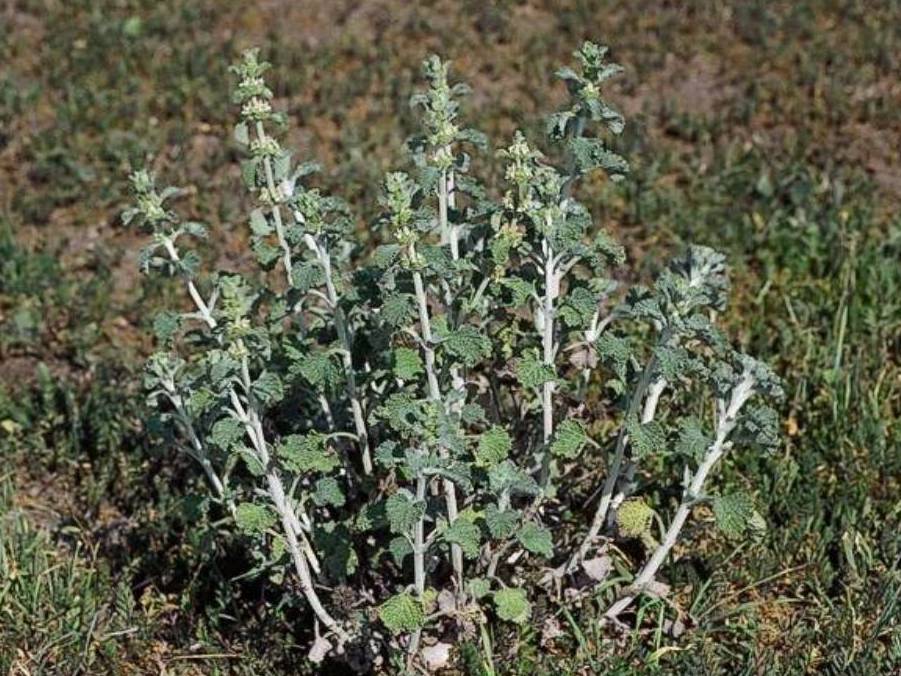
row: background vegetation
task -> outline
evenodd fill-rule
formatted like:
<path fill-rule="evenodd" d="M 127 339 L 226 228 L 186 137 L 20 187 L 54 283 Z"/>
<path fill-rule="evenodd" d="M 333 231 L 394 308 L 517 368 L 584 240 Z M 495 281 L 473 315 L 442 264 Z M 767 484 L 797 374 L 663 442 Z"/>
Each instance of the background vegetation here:
<path fill-rule="evenodd" d="M 731 333 L 785 378 L 784 445 L 772 457 L 740 459 L 720 480 L 753 492 L 770 528 L 760 542 L 726 542 L 701 522 L 666 573 L 679 593 L 669 600 L 688 612 L 687 630 L 676 638 L 671 626 L 613 641 L 598 630 L 591 600 L 570 612 L 547 608 L 531 629 L 494 629 L 492 656 L 477 643 L 460 648 L 466 673 L 806 673 L 896 673 L 900 668 L 901 526 L 901 108 L 901 5 L 894 1 L 828 0 L 673 3 L 570 0 L 225 2 L 198 0 L 8 0 L 0 10 L 0 503 L 0 673 L 296 673 L 304 668 L 302 644 L 272 585 L 243 577 L 253 566 L 237 542 L 210 537 L 217 525 L 195 508 L 202 477 L 185 460 L 145 442 L 140 374 L 154 308 L 167 293 L 137 275 L 137 238 L 119 225 L 129 169 L 149 161 L 167 182 L 192 188 L 186 210 L 219 233 L 207 255 L 231 266 L 247 256 L 226 67 L 243 47 L 260 44 L 273 64 L 278 106 L 290 111 L 293 148 L 324 163 L 324 186 L 349 198 L 361 215 L 374 213 L 375 187 L 384 171 L 399 166 L 411 123 L 407 102 L 422 58 L 434 50 L 453 60 L 454 73 L 472 85 L 471 125 L 505 140 L 517 126 L 532 126 L 565 95 L 552 81 L 553 68 L 587 37 L 608 43 L 628 70 L 611 95 L 630 120 L 622 149 L 636 170 L 620 187 L 601 182 L 582 191 L 595 213 L 649 269 L 688 239 L 725 250 L 734 269 L 735 298 L 726 318 Z"/>

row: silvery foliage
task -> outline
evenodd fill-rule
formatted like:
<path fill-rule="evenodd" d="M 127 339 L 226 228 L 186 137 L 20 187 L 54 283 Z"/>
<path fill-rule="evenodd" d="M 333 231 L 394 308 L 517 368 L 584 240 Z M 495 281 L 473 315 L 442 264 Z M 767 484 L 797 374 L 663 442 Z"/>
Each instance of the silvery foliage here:
<path fill-rule="evenodd" d="M 459 106 L 467 88 L 449 81 L 447 64 L 432 56 L 422 68 L 429 87 L 410 101 L 421 117 L 422 132 L 410 140 L 411 170 L 386 175 L 376 222 L 383 244 L 365 258 L 354 243 L 355 217 L 346 204 L 309 184 L 315 165 L 297 163 L 268 130 L 283 126 L 255 50 L 236 64 L 235 102 L 242 108 L 234 139 L 247 151 L 240 172 L 256 203 L 248 218 L 251 246 L 259 271 L 202 274 L 193 243 L 207 235 L 204 225 L 181 219 L 171 205 L 179 190 L 156 188 L 152 175 L 140 170 L 130 177 L 136 202 L 123 216 L 152 235 L 140 265 L 181 279 L 193 309 L 161 314 L 155 321 L 159 350 L 148 362 L 146 379 L 160 432 L 202 466 L 216 501 L 254 544 L 261 568 L 280 580 L 287 565 L 316 616 L 312 660 L 360 639 L 377 649 L 379 637 L 407 648 L 411 668 L 419 660 L 422 630 L 440 625 L 471 635 L 490 612 L 509 622 L 528 622 L 534 595 L 523 583 L 526 560 L 552 569 L 557 582 L 610 567 L 596 560 L 611 539 L 638 539 L 648 557 L 606 615 L 614 622 L 639 593 L 648 593 L 693 506 L 710 501 L 718 523 L 731 537 L 749 537 L 764 527 L 749 495 L 708 495 L 707 475 L 728 451 L 777 445 L 774 411 L 756 402 L 781 395 L 778 381 L 764 365 L 734 350 L 713 322 L 726 303 L 729 288 L 724 256 L 696 245 L 662 271 L 652 286 L 620 289 L 611 272 L 626 261 L 624 251 L 573 195 L 579 178 L 599 170 L 620 181 L 629 167 L 608 142 L 623 130 L 624 118 L 603 98 L 603 86 L 623 69 L 607 60 L 607 49 L 587 42 L 575 54 L 577 66 L 557 71 L 571 94 L 567 107 L 547 119 L 550 160 L 520 131 L 497 155 L 505 175 L 496 197 L 470 175 L 471 159 L 488 146 L 483 135 L 462 125 Z M 563 548 L 543 519 L 567 503 L 569 474 L 587 466 L 597 481 L 595 512 L 580 541 Z M 660 465 L 682 465 L 683 497 L 668 528 L 654 532 L 668 505 L 650 505 L 641 494 L 646 468 Z M 624 406 L 612 439 L 600 438 L 598 391 Z M 322 591 L 342 583 L 357 587 L 354 602 L 340 611 Z M 697 416 L 684 415 L 686 401 L 705 401 Z"/>

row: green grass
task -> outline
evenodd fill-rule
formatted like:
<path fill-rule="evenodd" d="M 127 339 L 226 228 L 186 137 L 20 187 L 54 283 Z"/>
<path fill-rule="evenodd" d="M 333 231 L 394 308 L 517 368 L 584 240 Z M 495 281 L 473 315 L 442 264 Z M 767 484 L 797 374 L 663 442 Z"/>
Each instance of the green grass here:
<path fill-rule="evenodd" d="M 345 13 L 333 2 L 230 5 L 204 0 L 45 3 L 25 0 L 0 17 L 0 392 L 0 461 L 17 471 L 0 484 L 0 674 L 17 667 L 35 673 L 139 673 L 164 666 L 175 673 L 293 673 L 302 659 L 305 637 L 294 632 L 298 608 L 274 607 L 275 591 L 266 581 L 233 580 L 254 565 L 209 533 L 215 518 L 191 509 L 203 489 L 195 473 L 145 441 L 138 375 L 157 291 L 135 274 L 135 240 L 116 225 L 129 170 L 147 160 L 170 182 L 194 188 L 185 208 L 220 233 L 206 255 L 233 260 L 242 247 L 244 210 L 234 175 L 226 65 L 246 45 L 265 42 L 280 103 L 290 111 L 297 153 L 324 161 L 323 185 L 349 198 L 361 214 L 373 212 L 372 186 L 384 170 L 399 167 L 410 117 L 406 104 L 420 58 L 433 49 L 455 60 L 454 70 L 476 87 L 472 123 L 497 139 L 536 122 L 563 94 L 552 86 L 552 70 L 583 37 L 608 41 L 630 70 L 613 99 L 627 102 L 630 125 L 622 144 L 636 171 L 625 186 L 590 185 L 582 195 L 650 273 L 667 254 L 689 239 L 725 250 L 734 268 L 734 303 L 723 319 L 744 346 L 773 365 L 786 381 L 785 445 L 771 457 L 742 456 L 716 477 L 719 487 L 749 490 L 770 527 L 761 541 L 725 542 L 703 518 L 664 575 L 676 592 L 667 602 L 643 601 L 641 631 L 616 642 L 598 628 L 599 599 L 568 610 L 542 608 L 535 628 L 517 633 L 495 626 L 461 648 L 462 665 L 473 674 L 599 673 L 893 673 L 900 669 L 901 393 L 901 198 L 897 93 L 901 10 L 897 3 L 856 1 L 712 3 L 689 10 L 677 3 L 609 3 L 593 0 L 435 3 L 433 8 L 388 1 Z M 541 622 L 553 615 L 564 635 L 541 646 Z M 676 639 L 666 630 L 677 611 L 688 630 Z"/>

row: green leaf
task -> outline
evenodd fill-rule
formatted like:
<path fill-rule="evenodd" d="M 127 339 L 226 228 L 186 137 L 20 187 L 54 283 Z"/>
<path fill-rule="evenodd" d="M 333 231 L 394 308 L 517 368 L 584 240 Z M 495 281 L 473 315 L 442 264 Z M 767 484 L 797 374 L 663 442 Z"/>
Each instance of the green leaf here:
<path fill-rule="evenodd" d="M 307 262 L 293 267 L 292 278 L 292 284 L 295 289 L 304 292 L 320 284 L 322 277 L 322 271 L 321 266 L 313 262 Z"/>
<path fill-rule="evenodd" d="M 487 357 L 490 352 L 491 346 L 489 339 L 472 326 L 464 326 L 443 336 L 442 345 L 447 352 L 461 361 L 465 366 L 470 367 L 475 365 L 481 360 Z"/>
<path fill-rule="evenodd" d="M 239 122 L 234 129 L 234 137 L 237 143 L 245 146 L 249 145 L 250 141 L 248 127 L 245 122 Z"/>
<path fill-rule="evenodd" d="M 481 533 L 479 528 L 470 520 L 462 516 L 456 519 L 444 532 L 444 537 L 447 542 L 459 545 L 467 558 L 475 558 L 479 555 L 480 537 Z"/>
<path fill-rule="evenodd" d="M 515 276 L 511 276 L 501 280 L 502 285 L 511 291 L 512 297 L 510 305 L 517 307 L 526 305 L 536 292 L 534 283 Z"/>
<path fill-rule="evenodd" d="M 512 441 L 506 430 L 499 426 L 494 425 L 480 435 L 475 453 L 476 467 L 490 468 L 507 459 L 512 447 Z"/>
<path fill-rule="evenodd" d="M 385 501 L 380 501 L 374 503 L 366 504 L 360 509 L 354 522 L 354 529 L 360 532 L 365 532 L 388 527 L 387 518 L 385 512 Z"/>
<path fill-rule="evenodd" d="M 751 524 L 752 518 L 755 514 L 753 501 L 747 494 L 740 493 L 723 496 L 716 496 L 713 501 L 713 510 L 717 526 L 726 536 L 732 538 L 739 537 L 744 534 Z"/>
<path fill-rule="evenodd" d="M 388 498 L 386 502 L 386 514 L 391 531 L 398 534 L 409 534 L 420 518 L 424 516 L 426 507 L 424 502 L 415 500 L 412 494 L 402 489 Z"/>
<path fill-rule="evenodd" d="M 237 449 L 237 453 L 244 463 L 251 475 L 258 477 L 263 475 L 265 473 L 265 469 L 255 454 L 248 447 L 242 447 Z"/>
<path fill-rule="evenodd" d="M 485 422 L 486 417 L 484 408 L 480 404 L 473 402 L 468 402 L 461 408 L 461 420 L 464 424 L 473 425 Z"/>
<path fill-rule="evenodd" d="M 764 451 L 771 451 L 779 447 L 781 440 L 779 425 L 779 414 L 769 406 L 759 405 L 749 407 L 740 417 L 736 438 Z"/>
<path fill-rule="evenodd" d="M 299 473 L 314 472 L 330 472 L 341 464 L 336 455 L 327 445 L 327 436 L 317 432 L 311 432 L 304 435 L 291 435 L 284 437 L 276 447 L 275 451 L 289 469 Z"/>
<path fill-rule="evenodd" d="M 529 551 L 543 556 L 550 559 L 553 555 L 553 541 L 550 531 L 532 522 L 526 522 L 517 534 L 518 541 Z"/>
<path fill-rule="evenodd" d="M 280 401 L 284 396 L 284 388 L 280 378 L 275 374 L 269 371 L 263 371 L 251 387 L 254 397 L 265 406 L 270 406 Z"/>
<path fill-rule="evenodd" d="M 666 443 L 665 431 L 659 422 L 653 421 L 642 424 L 633 416 L 627 420 L 626 427 L 634 457 L 639 460 L 664 451 Z"/>
<path fill-rule="evenodd" d="M 385 601 L 378 609 L 379 618 L 389 631 L 395 634 L 412 632 L 422 627 L 425 621 L 425 614 L 420 601 L 407 593 L 402 593 L 394 596 Z"/>
<path fill-rule="evenodd" d="M 290 355 L 295 360 L 291 367 L 291 371 L 299 373 L 313 387 L 326 391 L 333 391 L 337 386 L 340 380 L 340 371 L 333 358 L 325 352 L 314 352 L 305 354 L 298 350 L 292 348 Z"/>
<path fill-rule="evenodd" d="M 516 369 L 517 377 L 523 387 L 538 389 L 546 382 L 554 380 L 556 376 L 555 372 L 551 367 L 546 365 L 534 355 L 529 354 L 520 359 L 517 364 Z"/>
<path fill-rule="evenodd" d="M 649 532 L 654 512 L 641 498 L 631 498 L 622 502 L 616 512 L 616 523 L 621 535 L 627 538 L 641 538 Z"/>
<path fill-rule="evenodd" d="M 359 560 L 354 548 L 353 538 L 349 529 L 343 524 L 332 522 L 328 522 L 314 530 L 314 545 L 317 551 L 321 553 L 323 566 L 332 579 L 343 581 L 357 570 Z"/>
<path fill-rule="evenodd" d="M 412 380 L 418 375 L 423 372 L 423 362 L 418 350 L 407 347 L 398 347 L 394 349 L 394 363 L 393 370 L 395 375 L 402 380 Z"/>
<path fill-rule="evenodd" d="M 598 308 L 600 295 L 585 287 L 576 287 L 569 292 L 565 302 L 560 308 L 560 318 L 569 328 L 584 328 L 588 326 Z"/>
<path fill-rule="evenodd" d="M 154 318 L 153 327 L 154 334 L 159 342 L 165 344 L 169 343 L 181 328 L 181 316 L 177 313 L 166 311 L 158 313 Z"/>
<path fill-rule="evenodd" d="M 376 416 L 386 420 L 389 426 L 398 433 L 405 434 L 415 433 L 419 431 L 419 426 L 425 417 L 425 402 L 414 398 L 409 394 L 402 392 L 397 392 L 390 395 L 381 407 L 375 410 Z"/>
<path fill-rule="evenodd" d="M 393 559 L 398 567 L 402 566 L 407 556 L 412 555 L 413 551 L 413 548 L 408 539 L 402 536 L 398 536 L 391 539 L 388 546 L 388 550 L 391 554 Z"/>
<path fill-rule="evenodd" d="M 264 237 L 272 234 L 273 228 L 268 221 L 261 209 L 254 209 L 250 215 L 250 220 L 251 230 L 253 234 L 259 237 Z"/>
<path fill-rule="evenodd" d="M 346 501 L 344 493 L 336 479 L 332 477 L 322 477 L 316 483 L 313 498 L 314 503 L 320 506 L 330 505 L 336 507 L 340 507 L 344 505 Z"/>
<path fill-rule="evenodd" d="M 477 600 L 487 596 L 490 592 L 491 585 L 490 580 L 483 578 L 472 578 L 467 583 L 466 587 L 467 591 L 473 598 Z"/>
<path fill-rule="evenodd" d="M 209 439 L 212 444 L 224 450 L 229 450 L 243 441 L 245 434 L 245 426 L 233 417 L 227 417 L 219 420 L 215 423 L 210 431 Z"/>
<path fill-rule="evenodd" d="M 551 453 L 555 456 L 570 459 L 576 458 L 582 450 L 588 439 L 585 429 L 580 421 L 573 419 L 569 419 L 564 421 L 560 424 L 555 432 L 554 440 L 551 445 Z"/>
<path fill-rule="evenodd" d="M 602 169 L 613 181 L 620 181 L 629 171 L 629 164 L 623 157 L 605 148 L 603 142 L 595 138 L 577 137 L 569 140 L 569 148 L 579 173 L 585 173 L 597 169 Z"/>
<path fill-rule="evenodd" d="M 679 422 L 679 429 L 678 438 L 675 444 L 675 453 L 697 460 L 702 457 L 711 443 L 710 439 L 704 432 L 701 422 L 696 417 L 684 417 Z"/>
<path fill-rule="evenodd" d="M 268 269 L 278 260 L 281 254 L 280 248 L 271 244 L 263 239 L 255 238 L 252 243 L 251 247 L 261 267 Z"/>
<path fill-rule="evenodd" d="M 265 506 L 246 502 L 237 505 L 235 513 L 236 524 L 245 534 L 249 535 L 260 534 L 275 525 L 277 518 L 274 512 Z"/>
<path fill-rule="evenodd" d="M 384 299 L 379 316 L 390 326 L 395 328 L 403 326 L 407 324 L 412 320 L 414 313 L 414 308 L 408 294 L 391 294 Z"/>
<path fill-rule="evenodd" d="M 629 340 L 626 338 L 617 336 L 609 332 L 605 332 L 600 336 L 596 342 L 596 346 L 599 358 L 609 365 L 615 373 L 620 385 L 617 389 L 621 389 L 625 384 L 628 364 L 632 353 L 632 349 Z"/>
<path fill-rule="evenodd" d="M 494 593 L 494 602 L 500 619 L 520 624 L 526 623 L 531 618 L 531 607 L 524 589 L 516 588 L 505 588 Z"/>
<path fill-rule="evenodd" d="M 490 489 L 499 496 L 503 491 L 507 491 L 512 495 L 520 495 L 532 497 L 539 494 L 540 490 L 534 479 L 530 475 L 516 467 L 511 461 L 506 460 L 488 470 Z"/>
<path fill-rule="evenodd" d="M 486 508 L 484 514 L 484 519 L 489 532 L 493 538 L 500 540 L 510 537 L 514 532 L 519 522 L 520 516 L 519 512 L 512 510 L 500 511 L 497 506 L 493 504 L 489 504 Z"/>

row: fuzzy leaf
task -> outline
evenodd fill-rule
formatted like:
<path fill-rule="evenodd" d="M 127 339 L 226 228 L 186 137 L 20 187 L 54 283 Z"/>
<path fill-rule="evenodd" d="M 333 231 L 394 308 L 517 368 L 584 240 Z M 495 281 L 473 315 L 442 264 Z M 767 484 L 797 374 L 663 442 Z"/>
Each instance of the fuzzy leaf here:
<path fill-rule="evenodd" d="M 215 423 L 210 431 L 209 441 L 223 450 L 228 450 L 235 446 L 244 439 L 245 432 L 245 428 L 243 424 L 234 418 L 230 417 L 226 417 L 219 420 Z"/>
<path fill-rule="evenodd" d="M 779 426 L 779 414 L 769 406 L 750 406 L 740 418 L 737 435 L 740 440 L 764 451 L 771 451 L 777 448 L 781 441 Z"/>
<path fill-rule="evenodd" d="M 464 326 L 443 336 L 442 345 L 447 352 L 458 359 L 467 367 L 472 367 L 490 354 L 491 344 L 488 338 L 480 333 L 473 326 Z"/>
<path fill-rule="evenodd" d="M 701 458 L 709 446 L 711 442 L 710 438 L 705 434 L 701 423 L 697 418 L 691 417 L 684 417 L 679 422 L 679 431 L 678 438 L 675 445 L 675 452 L 684 456 L 695 459 Z"/>
<path fill-rule="evenodd" d="M 402 380 L 412 380 L 418 375 L 423 372 L 423 363 L 418 350 L 406 347 L 398 347 L 393 351 L 394 363 L 393 370 L 395 375 Z"/>
<path fill-rule="evenodd" d="M 506 490 L 512 495 L 534 496 L 539 494 L 540 490 L 534 479 L 530 475 L 516 467 L 511 461 L 507 460 L 489 469 L 489 483 L 492 491 L 498 495 Z"/>
<path fill-rule="evenodd" d="M 181 328 L 182 320 L 181 315 L 173 312 L 165 311 L 158 314 L 154 317 L 153 328 L 154 334 L 159 342 L 163 344 L 167 344 L 171 341 Z"/>
<path fill-rule="evenodd" d="M 480 435 L 475 453 L 476 465 L 479 467 L 490 468 L 507 459 L 512 446 L 512 441 L 506 430 L 499 426 L 494 425 Z"/>
<path fill-rule="evenodd" d="M 534 283 L 515 276 L 511 276 L 503 279 L 502 284 L 511 291 L 512 295 L 511 305 L 517 307 L 525 305 L 536 293 Z"/>
<path fill-rule="evenodd" d="M 340 371 L 333 358 L 325 352 L 314 352 L 307 354 L 293 348 L 289 353 L 293 362 L 290 367 L 291 373 L 299 373 L 312 387 L 325 391 L 333 391 L 340 381 Z"/>
<path fill-rule="evenodd" d="M 385 601 L 378 609 L 379 620 L 394 634 L 413 632 L 423 626 L 425 619 L 425 614 L 419 600 L 406 593 L 402 593 L 394 596 Z"/>
<path fill-rule="evenodd" d="M 444 537 L 447 542 L 459 545 L 467 558 L 475 558 L 479 555 L 480 537 L 481 533 L 479 528 L 469 519 L 462 516 L 456 519 L 444 532 Z"/>
<path fill-rule="evenodd" d="M 529 388 L 540 388 L 544 383 L 555 379 L 556 374 L 552 368 L 544 364 L 534 355 L 527 355 L 520 359 L 516 367 L 517 378 L 524 387 Z"/>
<path fill-rule="evenodd" d="M 732 538 L 741 536 L 749 527 L 754 513 L 754 503 L 748 495 L 741 493 L 722 496 L 717 496 L 713 501 L 713 510 L 717 526 L 726 536 Z"/>
<path fill-rule="evenodd" d="M 520 518 L 520 514 L 513 510 L 500 511 L 495 504 L 489 504 L 484 513 L 484 517 L 485 523 L 492 537 L 499 540 L 505 539 L 509 537 L 514 533 Z"/>
<path fill-rule="evenodd" d="M 388 546 L 388 550 L 397 566 L 402 567 L 406 557 L 413 553 L 413 548 L 407 537 L 398 536 L 391 539 Z"/>
<path fill-rule="evenodd" d="M 259 237 L 264 237 L 272 234 L 273 228 L 268 221 L 261 209 L 254 209 L 250 215 L 250 220 L 251 230 L 253 234 Z"/>
<path fill-rule="evenodd" d="M 385 322 L 390 326 L 395 328 L 403 326 L 412 320 L 414 313 L 414 308 L 408 294 L 391 294 L 385 298 L 381 308 L 380 315 Z"/>
<path fill-rule="evenodd" d="M 487 596 L 490 592 L 491 584 L 489 580 L 484 578 L 472 578 L 467 582 L 466 589 L 470 596 L 477 600 Z"/>
<path fill-rule="evenodd" d="M 599 358 L 610 366 L 616 375 L 621 387 L 624 386 L 626 380 L 628 363 L 632 353 L 632 349 L 629 340 L 626 338 L 617 336 L 609 332 L 605 332 L 600 336 L 596 342 L 596 346 Z"/>
<path fill-rule="evenodd" d="M 237 453 L 244 463 L 250 474 L 256 477 L 262 476 L 265 472 L 265 469 L 257 457 L 249 448 L 243 447 L 237 449 Z"/>
<path fill-rule="evenodd" d="M 316 483 L 315 491 L 313 495 L 313 500 L 317 506 L 323 506 L 330 505 L 336 507 L 340 507 L 344 505 L 346 501 L 345 496 L 337 480 L 332 477 L 324 477 L 319 479 Z"/>
<path fill-rule="evenodd" d="M 252 394 L 265 406 L 270 406 L 280 401 L 284 396 L 284 388 L 280 378 L 275 374 L 269 371 L 264 371 L 251 386 Z"/>
<path fill-rule="evenodd" d="M 588 326 L 598 308 L 600 296 L 585 287 L 576 287 L 570 291 L 564 303 L 560 308 L 560 318 L 569 328 L 584 328 Z"/>
<path fill-rule="evenodd" d="M 518 541 L 529 551 L 543 556 L 550 559 L 553 555 L 553 542 L 551 534 L 549 530 L 532 522 L 526 522 L 517 534 Z"/>
<path fill-rule="evenodd" d="M 304 435 L 291 435 L 284 437 L 276 447 L 275 452 L 283 461 L 288 468 L 298 473 L 319 472 L 327 473 L 339 466 L 340 462 L 333 451 L 327 445 L 327 440 L 325 436 L 317 432 L 311 432 Z"/>
<path fill-rule="evenodd" d="M 250 141 L 249 133 L 247 124 L 244 122 L 239 122 L 234 129 L 234 137 L 236 142 L 245 146 L 249 145 Z"/>
<path fill-rule="evenodd" d="M 494 593 L 494 602 L 500 619 L 520 624 L 526 623 L 531 618 L 531 607 L 528 601 L 525 590 L 517 588 L 505 588 Z"/>
<path fill-rule="evenodd" d="M 562 422 L 556 430 L 554 439 L 551 445 L 551 451 L 554 456 L 570 459 L 576 458 L 579 454 L 588 440 L 584 427 L 580 421 L 573 419 L 569 419 Z"/>
<path fill-rule="evenodd" d="M 666 438 L 664 430 L 660 423 L 656 421 L 641 424 L 636 417 L 632 417 L 626 421 L 626 427 L 635 458 L 639 460 L 660 452 L 665 448 Z"/>
<path fill-rule="evenodd" d="M 401 490 L 389 497 L 385 505 L 387 517 L 391 531 L 398 534 L 406 534 L 410 532 L 419 520 L 425 513 L 425 502 L 417 501 L 407 490 Z"/>
<path fill-rule="evenodd" d="M 265 506 L 246 502 L 237 505 L 235 513 L 235 518 L 237 526 L 247 535 L 259 534 L 272 527 L 276 522 L 277 517 L 274 512 Z"/>
<path fill-rule="evenodd" d="M 602 169 L 613 181 L 620 181 L 629 171 L 629 164 L 623 157 L 605 148 L 603 142 L 595 138 L 577 137 L 569 140 L 569 149 L 580 173 L 586 173 L 596 169 Z"/>

